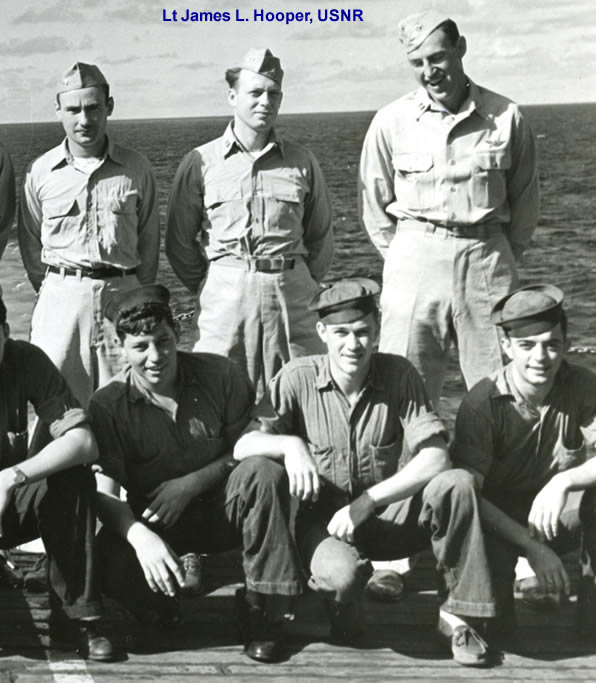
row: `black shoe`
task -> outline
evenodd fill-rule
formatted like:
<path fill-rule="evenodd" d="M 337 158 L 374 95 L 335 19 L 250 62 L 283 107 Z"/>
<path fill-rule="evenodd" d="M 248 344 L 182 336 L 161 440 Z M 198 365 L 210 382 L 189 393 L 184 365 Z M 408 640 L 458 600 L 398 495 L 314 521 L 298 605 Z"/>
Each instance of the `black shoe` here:
<path fill-rule="evenodd" d="M 265 663 L 279 662 L 283 655 L 282 637 L 282 624 L 278 622 L 271 622 L 267 617 L 263 609 L 248 604 L 246 600 L 246 593 L 244 588 L 239 588 L 235 595 L 235 609 L 241 633 L 241 638 L 244 644 L 244 651 L 251 659 Z"/>
<path fill-rule="evenodd" d="M 37 560 L 31 569 L 27 571 L 24 577 L 24 587 L 29 591 L 34 592 L 43 593 L 48 591 L 48 564 L 47 555 L 43 553 Z"/>
<path fill-rule="evenodd" d="M 333 601 L 327 601 L 326 605 L 330 628 L 330 641 L 339 645 L 349 645 L 354 643 L 359 640 L 363 633 L 365 628 L 363 609 L 361 601 L 344 604 Z"/>
<path fill-rule="evenodd" d="M 49 626 L 50 645 L 53 649 L 64 650 L 75 650 L 82 658 L 105 662 L 114 660 L 116 656 L 115 650 L 111 642 L 99 629 L 97 620 L 83 621 L 71 620 L 61 617 L 57 618 L 50 615 Z"/>
<path fill-rule="evenodd" d="M 23 571 L 18 567 L 16 565 L 12 559 L 10 551 L 6 550 L 0 550 L 0 586 L 5 586 L 13 588 L 23 587 Z"/>

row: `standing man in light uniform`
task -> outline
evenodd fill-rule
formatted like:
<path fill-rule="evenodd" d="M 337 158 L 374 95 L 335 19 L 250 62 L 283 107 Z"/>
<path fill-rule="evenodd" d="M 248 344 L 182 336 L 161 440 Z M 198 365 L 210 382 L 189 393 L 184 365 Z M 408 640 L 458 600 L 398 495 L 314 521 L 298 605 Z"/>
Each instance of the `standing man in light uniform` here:
<path fill-rule="evenodd" d="M 228 100 L 235 117 L 221 137 L 191 151 L 183 160 L 176 175 L 169 202 L 165 251 L 175 272 L 190 291 L 199 293 L 198 340 L 193 350 L 222 354 L 236 360 L 247 372 L 259 395 L 283 364 L 292 358 L 323 350 L 314 330 L 316 320 L 307 308 L 330 264 L 333 252 L 330 195 L 318 164 L 312 153 L 300 145 L 280 138 L 274 128 L 282 98 L 283 71 L 279 59 L 266 49 L 250 49 L 237 68 L 227 70 Z"/>
<path fill-rule="evenodd" d="M 154 280 L 157 272 L 159 248 L 159 221 L 155 181 L 148 161 L 138 153 L 120 146 L 107 136 L 107 120 L 115 107 L 107 82 L 97 66 L 78 62 L 64 74 L 57 88 L 56 111 L 67 135 L 63 142 L 34 161 L 27 171 L 21 202 L 19 240 L 23 261 L 33 287 L 39 294 L 32 318 L 31 341 L 43 349 L 65 376 L 77 399 L 86 407 L 94 390 L 119 370 L 120 356 L 104 328 L 103 309 L 106 297 Z"/>
<path fill-rule="evenodd" d="M 498 332 L 490 319 L 491 306 L 517 284 L 516 264 L 529 243 L 538 219 L 538 181 L 533 133 L 515 103 L 469 80 L 462 65 L 467 46 L 453 21 L 435 9 L 408 17 L 399 24 L 399 36 L 420 87 L 380 110 L 371 123 L 362 152 L 359 195 L 361 219 L 371 239 L 385 259 L 382 310 L 381 351 L 405 355 L 420 372 L 435 407 L 440 397 L 452 342 L 457 344 L 462 372 L 468 388 L 487 374 L 503 366 Z"/>

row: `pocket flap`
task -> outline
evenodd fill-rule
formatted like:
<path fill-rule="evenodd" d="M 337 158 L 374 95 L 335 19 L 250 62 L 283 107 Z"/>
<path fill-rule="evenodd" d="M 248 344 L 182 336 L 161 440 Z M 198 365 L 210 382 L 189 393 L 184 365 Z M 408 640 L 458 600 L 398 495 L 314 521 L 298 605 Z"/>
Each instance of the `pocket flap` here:
<path fill-rule="evenodd" d="M 433 160 L 432 155 L 423 153 L 404 153 L 400 154 L 397 154 L 394 158 L 395 169 L 406 173 L 419 172 L 425 172 L 430 170 L 433 166 Z"/>

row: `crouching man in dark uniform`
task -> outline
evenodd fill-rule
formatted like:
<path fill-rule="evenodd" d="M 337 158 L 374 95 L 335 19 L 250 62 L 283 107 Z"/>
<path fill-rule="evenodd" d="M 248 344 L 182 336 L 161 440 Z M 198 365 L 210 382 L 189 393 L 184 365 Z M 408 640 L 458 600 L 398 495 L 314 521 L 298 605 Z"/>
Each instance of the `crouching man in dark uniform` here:
<path fill-rule="evenodd" d="M 177 352 L 177 327 L 168 304 L 170 292 L 160 285 L 142 287 L 118 295 L 108 302 L 105 315 L 114 323 L 128 367 L 91 398 L 90 411 L 98 438 L 103 479 L 110 477 L 127 491 L 127 503 L 105 493 L 100 495 L 100 516 L 105 525 L 98 537 L 105 590 L 144 623 L 166 624 L 177 618 L 176 592 L 185 585 L 179 554 L 190 552 L 214 553 L 242 546 L 246 588 L 236 594 L 236 609 L 249 657 L 269 663 L 282 657 L 281 623 L 291 597 L 301 592 L 301 574 L 288 524 L 290 499 L 286 474 L 282 466 L 263 457 L 234 467 L 232 447 L 247 425 L 255 394 L 247 378 L 233 361 L 213 354 Z"/>
<path fill-rule="evenodd" d="M 373 351 L 380 330 L 375 298 L 380 286 L 368 279 L 339 281 L 319 294 L 310 306 L 320 314 L 316 330 L 327 347 L 327 354 L 291 360 L 270 384 L 270 406 L 261 409 L 261 430 L 247 433 L 236 443 L 235 458 L 244 462 L 252 456 L 261 455 L 282 459 L 289 476 L 291 493 L 301 500 L 296 525 L 296 539 L 304 564 L 310 574 L 309 587 L 326 595 L 333 640 L 347 642 L 355 640 L 362 625 L 359 607 L 363 591 L 372 572 L 371 560 L 387 560 L 410 556 L 431 545 L 449 593 L 441 608 L 438 630 L 459 664 L 477 666 L 488 664 L 488 647 L 473 627 L 472 619 L 494 616 L 492 589 L 472 476 L 464 470 L 450 470 L 445 428 L 428 401 L 420 375 L 405 358 Z M 402 463 L 404 443 L 412 456 Z"/>
<path fill-rule="evenodd" d="M 57 649 L 77 649 L 82 656 L 99 661 L 109 661 L 115 656 L 110 641 L 98 632 L 97 621 L 101 615 L 101 607 L 96 586 L 93 550 L 95 529 L 95 483 L 91 469 L 84 467 L 97 459 L 97 448 L 85 411 L 80 408 L 62 376 L 43 351 L 30 343 L 10 339 L 7 312 L 0 291 L 0 548 L 10 548 L 41 536 L 49 557 L 50 644 Z M 33 406 L 39 419 L 48 424 L 53 439 L 38 453 L 27 460 L 27 437 L 28 403 Z"/>
<path fill-rule="evenodd" d="M 515 623 L 513 604 L 514 569 L 518 556 L 525 555 L 536 575 L 540 587 L 547 592 L 570 593 L 569 578 L 559 555 L 578 546 L 583 530 L 582 565 L 578 602 L 580 628 L 589 634 L 596 632 L 596 594 L 594 578 L 596 563 L 596 458 L 586 459 L 587 452 L 596 442 L 596 375 L 589 370 L 567 362 L 567 319 L 562 305 L 563 293 L 553 285 L 535 285 L 522 288 L 501 299 L 494 307 L 491 319 L 504 330 L 503 347 L 511 362 L 503 369 L 482 380 L 465 396 L 457 416 L 453 455 L 455 463 L 472 471 L 483 493 L 480 506 L 499 610 L 506 617 L 499 630 L 510 633 Z"/>

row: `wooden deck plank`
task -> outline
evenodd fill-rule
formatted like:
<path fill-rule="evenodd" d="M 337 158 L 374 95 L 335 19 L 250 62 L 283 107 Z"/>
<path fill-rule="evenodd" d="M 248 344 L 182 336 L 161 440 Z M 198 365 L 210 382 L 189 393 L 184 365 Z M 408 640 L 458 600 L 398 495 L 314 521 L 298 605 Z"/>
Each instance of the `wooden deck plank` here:
<path fill-rule="evenodd" d="M 130 646 L 130 636 L 135 627 L 134 622 L 112 602 L 107 605 L 107 630 L 128 653 L 123 661 L 107 664 L 83 661 L 71 654 L 61 661 L 59 653 L 48 651 L 48 597 L 12 590 L 0 591 L 0 643 L 4 646 L 0 658 L 0 682 L 37 683 L 88 683 L 92 681 L 160 681 L 167 683 L 192 680 L 263 681 L 376 681 L 489 681 L 493 683 L 517 681 L 596 681 L 596 647 L 587 647 L 574 637 L 574 598 L 552 614 L 539 614 L 517 601 L 520 628 L 515 652 L 506 652 L 501 665 L 488 670 L 468 669 L 456 665 L 438 643 L 434 634 L 438 606 L 431 561 L 425 557 L 408 582 L 409 593 L 398 603 L 382 604 L 366 601 L 365 608 L 368 627 L 359 647 L 338 647 L 327 642 L 328 632 L 323 603 L 312 593 L 300 600 L 295 621 L 286 626 L 290 641 L 289 660 L 276 665 L 260 665 L 244 656 L 237 639 L 232 596 L 241 579 L 238 553 L 208 559 L 206 570 L 207 581 L 213 590 L 205 596 L 184 599 L 185 627 L 175 632 L 160 634 L 154 652 Z"/>

